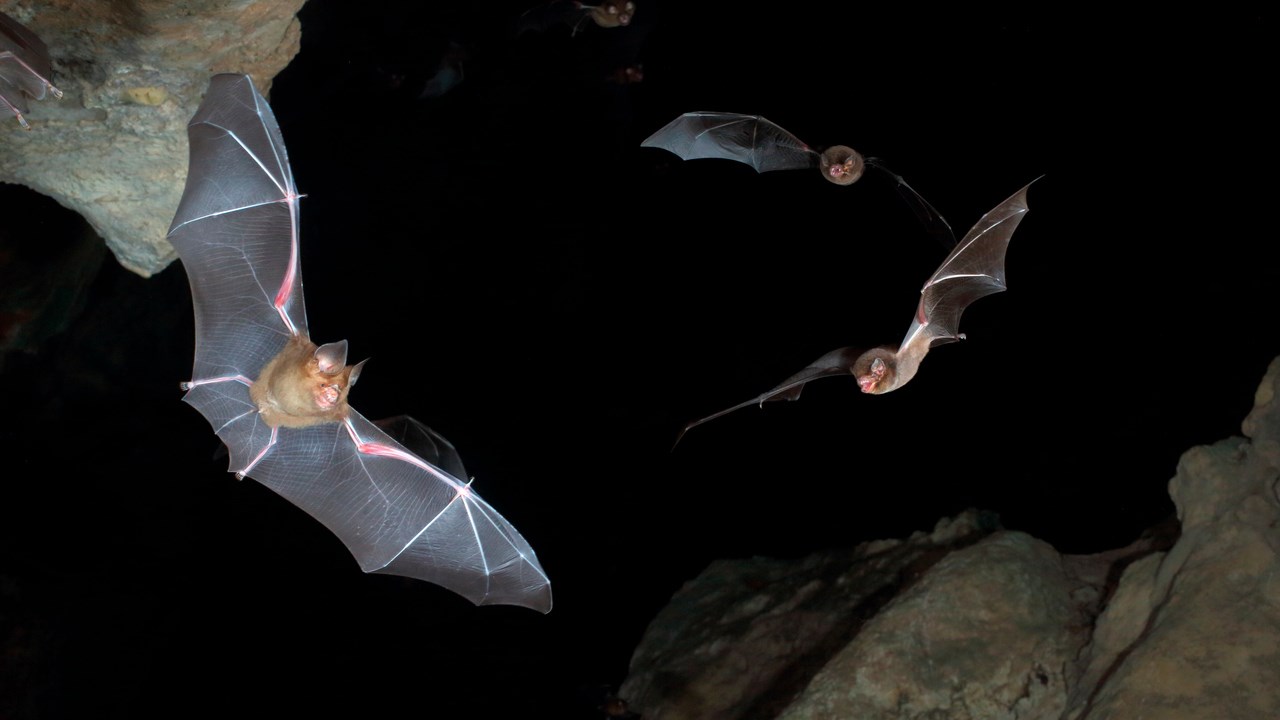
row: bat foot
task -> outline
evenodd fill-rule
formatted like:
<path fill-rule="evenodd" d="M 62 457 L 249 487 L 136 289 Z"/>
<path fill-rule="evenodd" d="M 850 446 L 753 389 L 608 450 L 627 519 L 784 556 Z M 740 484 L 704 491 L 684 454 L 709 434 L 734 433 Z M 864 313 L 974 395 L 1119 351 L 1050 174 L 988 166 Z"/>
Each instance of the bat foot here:
<path fill-rule="evenodd" d="M 179 383 L 179 389 L 186 391 L 191 390 L 194 386 L 193 382 L 186 381 Z"/>
<path fill-rule="evenodd" d="M 50 91 L 56 99 L 61 99 L 64 95 L 63 91 L 54 86 L 50 84 L 48 86 L 49 93 Z"/>
<path fill-rule="evenodd" d="M 244 480 L 248 475 L 243 471 L 238 471 L 233 474 L 237 480 Z"/>

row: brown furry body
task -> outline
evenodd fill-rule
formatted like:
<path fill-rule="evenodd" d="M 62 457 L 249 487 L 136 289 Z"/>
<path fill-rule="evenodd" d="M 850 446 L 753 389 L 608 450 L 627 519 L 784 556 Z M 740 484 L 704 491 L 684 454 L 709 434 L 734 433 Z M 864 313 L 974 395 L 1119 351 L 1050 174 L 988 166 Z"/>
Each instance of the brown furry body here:
<path fill-rule="evenodd" d="M 250 396 L 265 421 L 272 427 L 305 427 L 318 424 L 344 421 L 348 411 L 347 396 L 359 366 L 345 366 L 345 345 L 341 358 L 336 364 L 323 362 L 317 346 L 305 337 L 295 336 L 263 369 L 250 389 Z"/>

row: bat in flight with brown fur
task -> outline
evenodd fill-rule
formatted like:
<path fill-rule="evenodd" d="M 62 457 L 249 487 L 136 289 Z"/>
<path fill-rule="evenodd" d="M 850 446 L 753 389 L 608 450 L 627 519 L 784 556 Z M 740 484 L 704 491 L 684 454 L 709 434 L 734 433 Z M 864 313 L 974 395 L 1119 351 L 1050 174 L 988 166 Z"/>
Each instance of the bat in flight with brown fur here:
<path fill-rule="evenodd" d="M 915 376 L 923 359 L 932 347 L 965 339 L 965 335 L 959 332 L 959 321 L 964 310 L 977 299 L 1006 290 L 1005 269 L 1006 250 L 1013 233 L 1028 209 L 1026 199 L 1030 183 L 983 216 L 955 247 L 925 284 L 905 338 L 898 347 L 887 345 L 865 350 L 846 347 L 828 352 L 766 393 L 747 401 L 689 423 L 677 436 L 676 445 L 691 428 L 740 409 L 770 401 L 798 399 L 806 383 L 821 378 L 853 374 L 863 394 L 882 394 L 900 388 Z"/>
<path fill-rule="evenodd" d="M 893 178 L 896 190 L 927 230 L 949 249 L 955 245 L 954 233 L 945 219 L 917 192 L 878 158 L 866 157 L 847 145 L 834 145 L 820 151 L 811 147 L 787 130 L 759 115 L 703 111 L 684 113 L 642 141 L 641 146 L 665 149 L 684 160 L 707 159 L 727 159 L 750 165 L 757 173 L 817 167 L 825 180 L 840 186 L 852 185 L 863 176 L 868 166 Z"/>
<path fill-rule="evenodd" d="M 443 586 L 478 604 L 510 604 L 548 612 L 552 605 L 550 583 L 531 547 L 517 530 L 474 491 L 452 445 L 428 428 L 406 417 L 371 423 L 347 403 L 364 363 L 348 365 L 346 340 L 318 345 L 310 339 L 303 297 L 299 250 L 299 199 L 281 133 L 270 107 L 245 74 L 214 75 L 204 99 L 189 124 L 190 160 L 186 186 L 168 235 L 186 269 L 192 290 L 196 333 L 194 370 L 184 400 L 204 415 L 227 446 L 231 470 L 239 478 L 252 477 L 314 517 L 342 540 L 364 571 L 406 576 Z"/>

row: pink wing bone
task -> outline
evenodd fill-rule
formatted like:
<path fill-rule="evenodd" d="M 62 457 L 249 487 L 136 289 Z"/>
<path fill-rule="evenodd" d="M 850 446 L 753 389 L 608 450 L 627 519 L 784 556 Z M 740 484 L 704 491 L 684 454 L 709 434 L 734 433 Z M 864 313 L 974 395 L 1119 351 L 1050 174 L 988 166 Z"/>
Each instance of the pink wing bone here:
<path fill-rule="evenodd" d="M 365 441 L 358 434 L 349 418 L 344 424 L 352 440 L 360 452 L 365 454 L 396 459 L 412 464 L 457 489 L 459 496 L 470 497 L 470 482 L 463 483 L 411 453 L 389 444 Z"/>
<path fill-rule="evenodd" d="M 307 334 L 301 292 L 299 247 L 298 218 L 300 195 L 296 189 L 284 146 L 274 122 L 244 125 L 239 104 L 229 103 L 208 108 L 204 118 L 193 118 L 190 129 L 194 154 L 203 144 L 196 135 L 222 147 L 238 148 L 240 152 L 233 155 L 224 150 L 219 154 L 218 171 L 226 174 L 228 167 L 237 169 L 232 183 L 218 183 L 219 193 L 196 208 L 179 207 L 178 216 L 187 218 L 170 229 L 170 236 L 180 235 L 182 230 L 200 225 L 226 224 L 229 240 L 220 248 L 233 256 L 225 267 L 234 272 L 236 258 L 252 269 L 245 250 L 238 251 L 237 244 L 252 235 L 256 226 L 262 241 L 275 241 L 268 233 L 272 223 L 261 226 L 250 224 L 241 235 L 233 215 L 259 208 L 269 212 L 270 207 L 287 208 L 288 236 L 291 240 L 279 287 L 274 293 L 270 304 L 291 336 Z M 242 373 L 198 377 L 179 385 L 185 390 L 221 383 L 238 383 L 248 389 L 254 381 Z M 234 475 L 242 480 L 277 443 L 278 429 L 270 428 L 267 440 L 252 458 L 246 458 Z M 247 202 L 232 188 L 245 187 L 245 177 L 258 180 L 246 186 L 261 197 L 261 182 L 269 182 L 278 196 L 266 202 Z M 248 97 L 234 96 L 235 100 L 252 104 L 254 116 L 272 115 L 269 106 L 259 103 L 260 96 L 251 92 Z M 226 318 L 203 318 L 206 325 L 240 321 L 244 307 Z M 223 427 L 257 412 L 253 404 L 245 401 L 243 409 Z M 271 295 L 255 271 L 254 277 L 263 296 Z M 205 307 L 218 307 L 217 300 L 200 303 Z M 183 205 L 197 196 L 184 194 Z M 296 312 L 291 311 L 291 302 L 297 298 Z M 233 144 L 223 143 L 217 136 L 232 140 Z M 197 312 L 197 325 L 202 325 L 202 314 Z M 197 330 L 197 343 L 205 335 Z"/>

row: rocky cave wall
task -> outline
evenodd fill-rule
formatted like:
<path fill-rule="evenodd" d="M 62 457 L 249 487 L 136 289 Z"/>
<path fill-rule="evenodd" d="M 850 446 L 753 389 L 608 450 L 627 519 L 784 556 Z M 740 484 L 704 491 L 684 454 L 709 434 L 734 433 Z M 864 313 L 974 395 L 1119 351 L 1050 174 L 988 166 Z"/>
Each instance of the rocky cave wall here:
<path fill-rule="evenodd" d="M 867 543 L 848 551 L 814 555 L 802 561 L 719 560 L 682 588 L 652 622 L 635 652 L 619 697 L 646 720 L 848 720 L 1090 720 L 1140 718 L 1171 720 L 1252 720 L 1280 715 L 1280 357 L 1271 363 L 1240 435 L 1185 451 L 1168 486 L 1178 517 L 1127 547 L 1091 556 L 1063 555 L 1030 535 L 1000 529 L 992 519 L 974 511 L 941 522 L 932 533 Z"/>
<path fill-rule="evenodd" d="M 0 0 L 0 10 L 32 30 L 48 46 L 54 71 L 53 82 L 65 96 L 31 103 L 30 132 L 8 117 L 0 126 L 0 182 L 26 185 L 85 217 L 123 266 L 145 277 L 164 269 L 176 256 L 165 236 L 184 187 L 188 157 L 186 125 L 198 105 L 213 73 L 248 72 L 265 95 L 272 79 L 299 51 L 300 27 L 296 14 L 306 0 L 109 0 L 89 2 L 82 0 Z"/>

